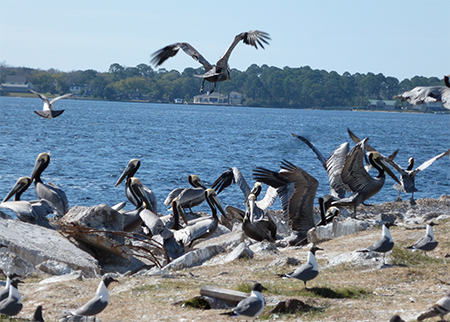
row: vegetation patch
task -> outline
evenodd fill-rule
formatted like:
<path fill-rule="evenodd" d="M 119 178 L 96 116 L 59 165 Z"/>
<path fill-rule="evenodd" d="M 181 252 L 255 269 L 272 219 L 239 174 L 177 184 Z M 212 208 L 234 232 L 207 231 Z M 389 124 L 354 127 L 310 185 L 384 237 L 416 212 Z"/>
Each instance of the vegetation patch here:
<path fill-rule="evenodd" d="M 193 298 L 185 301 L 183 301 L 179 304 L 184 307 L 189 307 L 199 309 L 211 309 L 211 307 L 207 301 L 201 296 L 197 296 Z"/>
<path fill-rule="evenodd" d="M 403 248 L 398 247 L 394 247 L 391 253 L 392 264 L 399 266 L 422 266 L 432 264 L 437 264 L 442 262 L 442 260 L 431 257 L 425 254 L 421 251 L 416 251 L 414 252 L 410 250 Z"/>

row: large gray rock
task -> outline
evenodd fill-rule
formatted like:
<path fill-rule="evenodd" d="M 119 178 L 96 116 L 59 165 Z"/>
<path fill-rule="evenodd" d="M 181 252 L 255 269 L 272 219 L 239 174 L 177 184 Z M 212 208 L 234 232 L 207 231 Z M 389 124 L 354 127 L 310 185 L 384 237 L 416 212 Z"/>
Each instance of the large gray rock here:
<path fill-rule="evenodd" d="M 234 261 L 238 259 L 246 258 L 250 259 L 253 258 L 254 253 L 253 252 L 247 245 L 244 241 L 243 243 L 239 244 L 230 254 L 228 254 L 224 261 L 225 263 L 228 262 Z"/>
<path fill-rule="evenodd" d="M 15 273 L 24 277 L 39 275 L 40 271 L 30 263 L 24 260 L 14 253 L 8 252 L 2 251 L 4 252 L 0 252 L 0 267 L 6 275 L 7 274 Z"/>
<path fill-rule="evenodd" d="M 233 231 L 229 233 L 213 238 L 208 239 L 195 245 L 194 248 L 197 249 L 201 249 L 210 246 L 220 246 L 227 250 L 231 250 L 241 243 L 245 240 L 245 233 L 241 230 L 239 231 Z"/>
<path fill-rule="evenodd" d="M 210 246 L 200 249 L 195 250 L 184 255 L 178 258 L 167 265 L 162 270 L 179 270 L 199 265 L 210 259 L 220 253 L 224 252 L 225 250 L 223 247 L 215 245 L 216 246 Z"/>
<path fill-rule="evenodd" d="M 318 226 L 313 228 L 308 231 L 308 242 L 313 243 L 318 243 L 330 240 L 336 238 L 356 233 L 356 232 L 363 231 L 375 226 L 375 222 L 370 222 L 348 218 L 343 221 L 335 220 L 325 226 Z"/>
<path fill-rule="evenodd" d="M 49 260 L 53 260 L 67 264 L 72 270 L 81 270 L 86 276 L 94 277 L 98 275 L 99 271 L 97 260 L 86 252 L 82 251 L 56 231 L 39 226 L 15 220 L 0 220 L 0 243 L 8 246 L 7 251 L 16 254 L 25 261 L 35 266 Z M 2 247 L 2 251 L 7 250 Z"/>

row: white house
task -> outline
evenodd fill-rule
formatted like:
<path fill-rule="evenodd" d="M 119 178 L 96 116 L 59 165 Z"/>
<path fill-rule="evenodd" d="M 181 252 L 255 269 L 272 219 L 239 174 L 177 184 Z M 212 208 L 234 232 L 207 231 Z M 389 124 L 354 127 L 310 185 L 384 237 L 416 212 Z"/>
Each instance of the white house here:
<path fill-rule="evenodd" d="M 2 91 L 7 92 L 29 92 L 29 89 L 34 89 L 34 87 L 32 83 L 28 82 L 25 76 L 8 75 L 7 77 L 6 75 L 6 82 L 1 84 L 1 87 Z"/>

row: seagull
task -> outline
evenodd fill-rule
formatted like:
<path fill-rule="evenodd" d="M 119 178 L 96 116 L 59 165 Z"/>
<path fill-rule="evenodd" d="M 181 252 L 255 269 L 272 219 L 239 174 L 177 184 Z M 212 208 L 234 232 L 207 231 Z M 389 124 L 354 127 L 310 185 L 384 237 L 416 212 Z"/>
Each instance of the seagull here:
<path fill-rule="evenodd" d="M 238 316 L 243 316 L 248 317 L 255 318 L 259 316 L 263 310 L 265 305 L 264 299 L 262 293 L 262 291 L 267 289 L 259 283 L 255 283 L 252 288 L 251 295 L 248 297 L 240 301 L 236 307 L 230 312 L 221 313 L 221 315 Z"/>
<path fill-rule="evenodd" d="M 319 272 L 318 264 L 316 259 L 315 254 L 317 250 L 324 250 L 314 245 L 313 245 L 308 253 L 307 262 L 303 265 L 299 267 L 292 272 L 288 274 L 282 274 L 281 277 L 293 278 L 298 279 L 304 282 L 305 289 L 307 289 L 306 282 L 315 278 L 318 276 Z"/>
<path fill-rule="evenodd" d="M 204 66 L 205 72 L 203 75 L 195 75 L 196 77 L 203 78 L 203 80 L 200 92 L 203 92 L 205 79 L 206 80 L 215 84 L 209 93 L 213 93 L 217 83 L 222 81 L 229 80 L 231 71 L 228 62 L 230 55 L 237 44 L 242 40 L 245 44 L 250 45 L 258 49 L 258 45 L 264 49 L 263 43 L 267 45 L 270 38 L 268 33 L 256 30 L 252 30 L 247 32 L 243 32 L 235 36 L 234 41 L 217 62 L 215 66 L 211 65 L 197 50 L 188 43 L 184 42 L 176 43 L 167 46 L 155 52 L 151 62 L 156 66 L 158 66 L 165 62 L 167 59 L 176 55 L 180 48 L 187 54 Z"/>
<path fill-rule="evenodd" d="M 440 101 L 443 103 L 443 107 L 450 110 L 450 84 L 449 77 L 450 75 L 445 75 L 444 80 L 445 86 L 420 86 L 416 87 L 410 91 L 405 92 L 392 98 L 398 98 L 402 101 L 408 100 L 413 105 Z"/>
<path fill-rule="evenodd" d="M 108 290 L 108 286 L 113 282 L 119 282 L 110 276 L 107 276 L 103 278 L 98 287 L 95 295 L 92 299 L 83 306 L 75 311 L 71 311 L 71 314 L 75 316 L 94 316 L 102 312 L 106 308 L 108 304 L 110 299 Z"/>
<path fill-rule="evenodd" d="M 32 90 L 30 90 L 31 92 L 35 94 L 44 101 L 43 110 L 44 111 L 34 111 L 36 114 L 44 118 L 50 119 L 55 118 L 62 114 L 65 110 L 54 110 L 53 107 L 54 103 L 60 100 L 71 96 L 75 93 L 71 93 L 60 96 L 55 98 L 50 101 L 45 95 L 39 93 Z"/>
<path fill-rule="evenodd" d="M 376 252 L 383 253 L 383 265 L 386 265 L 385 261 L 385 257 L 386 253 L 393 249 L 394 243 L 390 233 L 389 227 L 393 226 L 397 226 L 396 225 L 388 222 L 388 223 L 382 225 L 382 238 L 377 241 L 372 245 L 365 249 L 359 250 L 356 251 L 361 252 L 372 252 L 370 251 Z"/>
<path fill-rule="evenodd" d="M 425 319 L 434 317 L 439 315 L 441 319 L 441 321 L 445 321 L 443 317 L 450 312 L 450 292 L 443 297 L 439 300 L 425 312 L 420 315 L 416 320 L 421 321 Z"/>
<path fill-rule="evenodd" d="M 431 223 L 427 225 L 426 230 L 425 236 L 424 236 L 419 240 L 415 243 L 407 248 L 409 249 L 413 249 L 425 251 L 429 251 L 433 250 L 437 247 L 438 243 L 435 239 L 434 236 L 433 230 L 433 226 L 438 225 L 433 222 L 431 222 Z"/>
<path fill-rule="evenodd" d="M 33 317 L 30 322 L 46 322 L 43 320 L 42 311 L 42 305 L 38 305 L 34 313 Z"/>
<path fill-rule="evenodd" d="M 15 273 L 13 273 L 7 275 L 6 284 L 3 290 L 1 291 L 0 292 L 0 302 L 7 298 L 9 294 L 9 290 L 11 283 L 12 280 L 17 277 L 21 277 L 21 276 Z"/>
<path fill-rule="evenodd" d="M 8 315 L 10 317 L 17 315 L 22 309 L 23 305 L 22 303 L 20 294 L 18 290 L 18 284 L 24 282 L 17 278 L 13 278 L 15 279 L 12 279 L 11 284 L 9 288 L 9 294 L 7 298 L 0 302 L 0 314 Z"/>

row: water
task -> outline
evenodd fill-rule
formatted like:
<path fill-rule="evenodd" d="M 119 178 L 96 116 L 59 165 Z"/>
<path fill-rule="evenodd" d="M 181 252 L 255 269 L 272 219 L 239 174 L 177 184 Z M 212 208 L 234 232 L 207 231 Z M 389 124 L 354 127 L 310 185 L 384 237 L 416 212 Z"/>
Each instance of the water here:
<path fill-rule="evenodd" d="M 30 176 L 37 156 L 40 152 L 50 152 L 52 161 L 42 176 L 44 182 L 52 181 L 65 191 L 71 205 L 93 206 L 102 203 L 110 205 L 126 200 L 123 184 L 115 188 L 115 183 L 130 159 L 139 157 L 142 166 L 135 175 L 156 194 L 160 212 L 166 213 L 163 201 L 170 191 L 177 187 L 189 187 L 186 176 L 196 173 L 208 186 L 224 171 L 233 165 L 239 168 L 251 186 L 255 182 L 251 179 L 252 169 L 259 166 L 278 171 L 280 160 L 285 159 L 299 166 L 319 180 L 318 196 L 329 193 L 328 176 L 313 152 L 302 142 L 291 136 L 291 132 L 308 137 L 326 157 L 345 140 L 353 147 L 346 130 L 348 126 L 359 138 L 370 137 L 369 144 L 387 156 L 400 147 L 396 161 L 405 168 L 410 156 L 415 156 L 416 166 L 449 148 L 450 128 L 450 114 L 423 114 L 277 109 L 216 106 L 174 105 L 72 100 L 68 99 L 58 101 L 56 108 L 66 110 L 59 118 L 49 120 L 38 117 L 33 111 L 43 109 L 40 98 L 14 98 L 0 97 L 0 131 L 1 135 L 0 166 L 0 199 L 6 195 L 20 176 Z M 416 181 L 417 189 L 416 198 L 437 198 L 443 194 L 450 194 L 450 157 L 445 157 L 418 174 Z M 243 194 L 235 184 L 219 195 L 223 206 L 232 205 L 243 208 Z M 377 203 L 395 200 L 398 194 L 392 187 L 394 182 L 389 176 L 382 190 L 368 202 Z M 22 196 L 23 201 L 37 198 L 32 187 Z M 206 204 L 195 209 L 208 212 Z M 281 209 L 278 201 L 273 208 Z M 129 202 L 126 209 L 133 209 Z M 404 200 L 410 196 L 403 193 Z"/>

